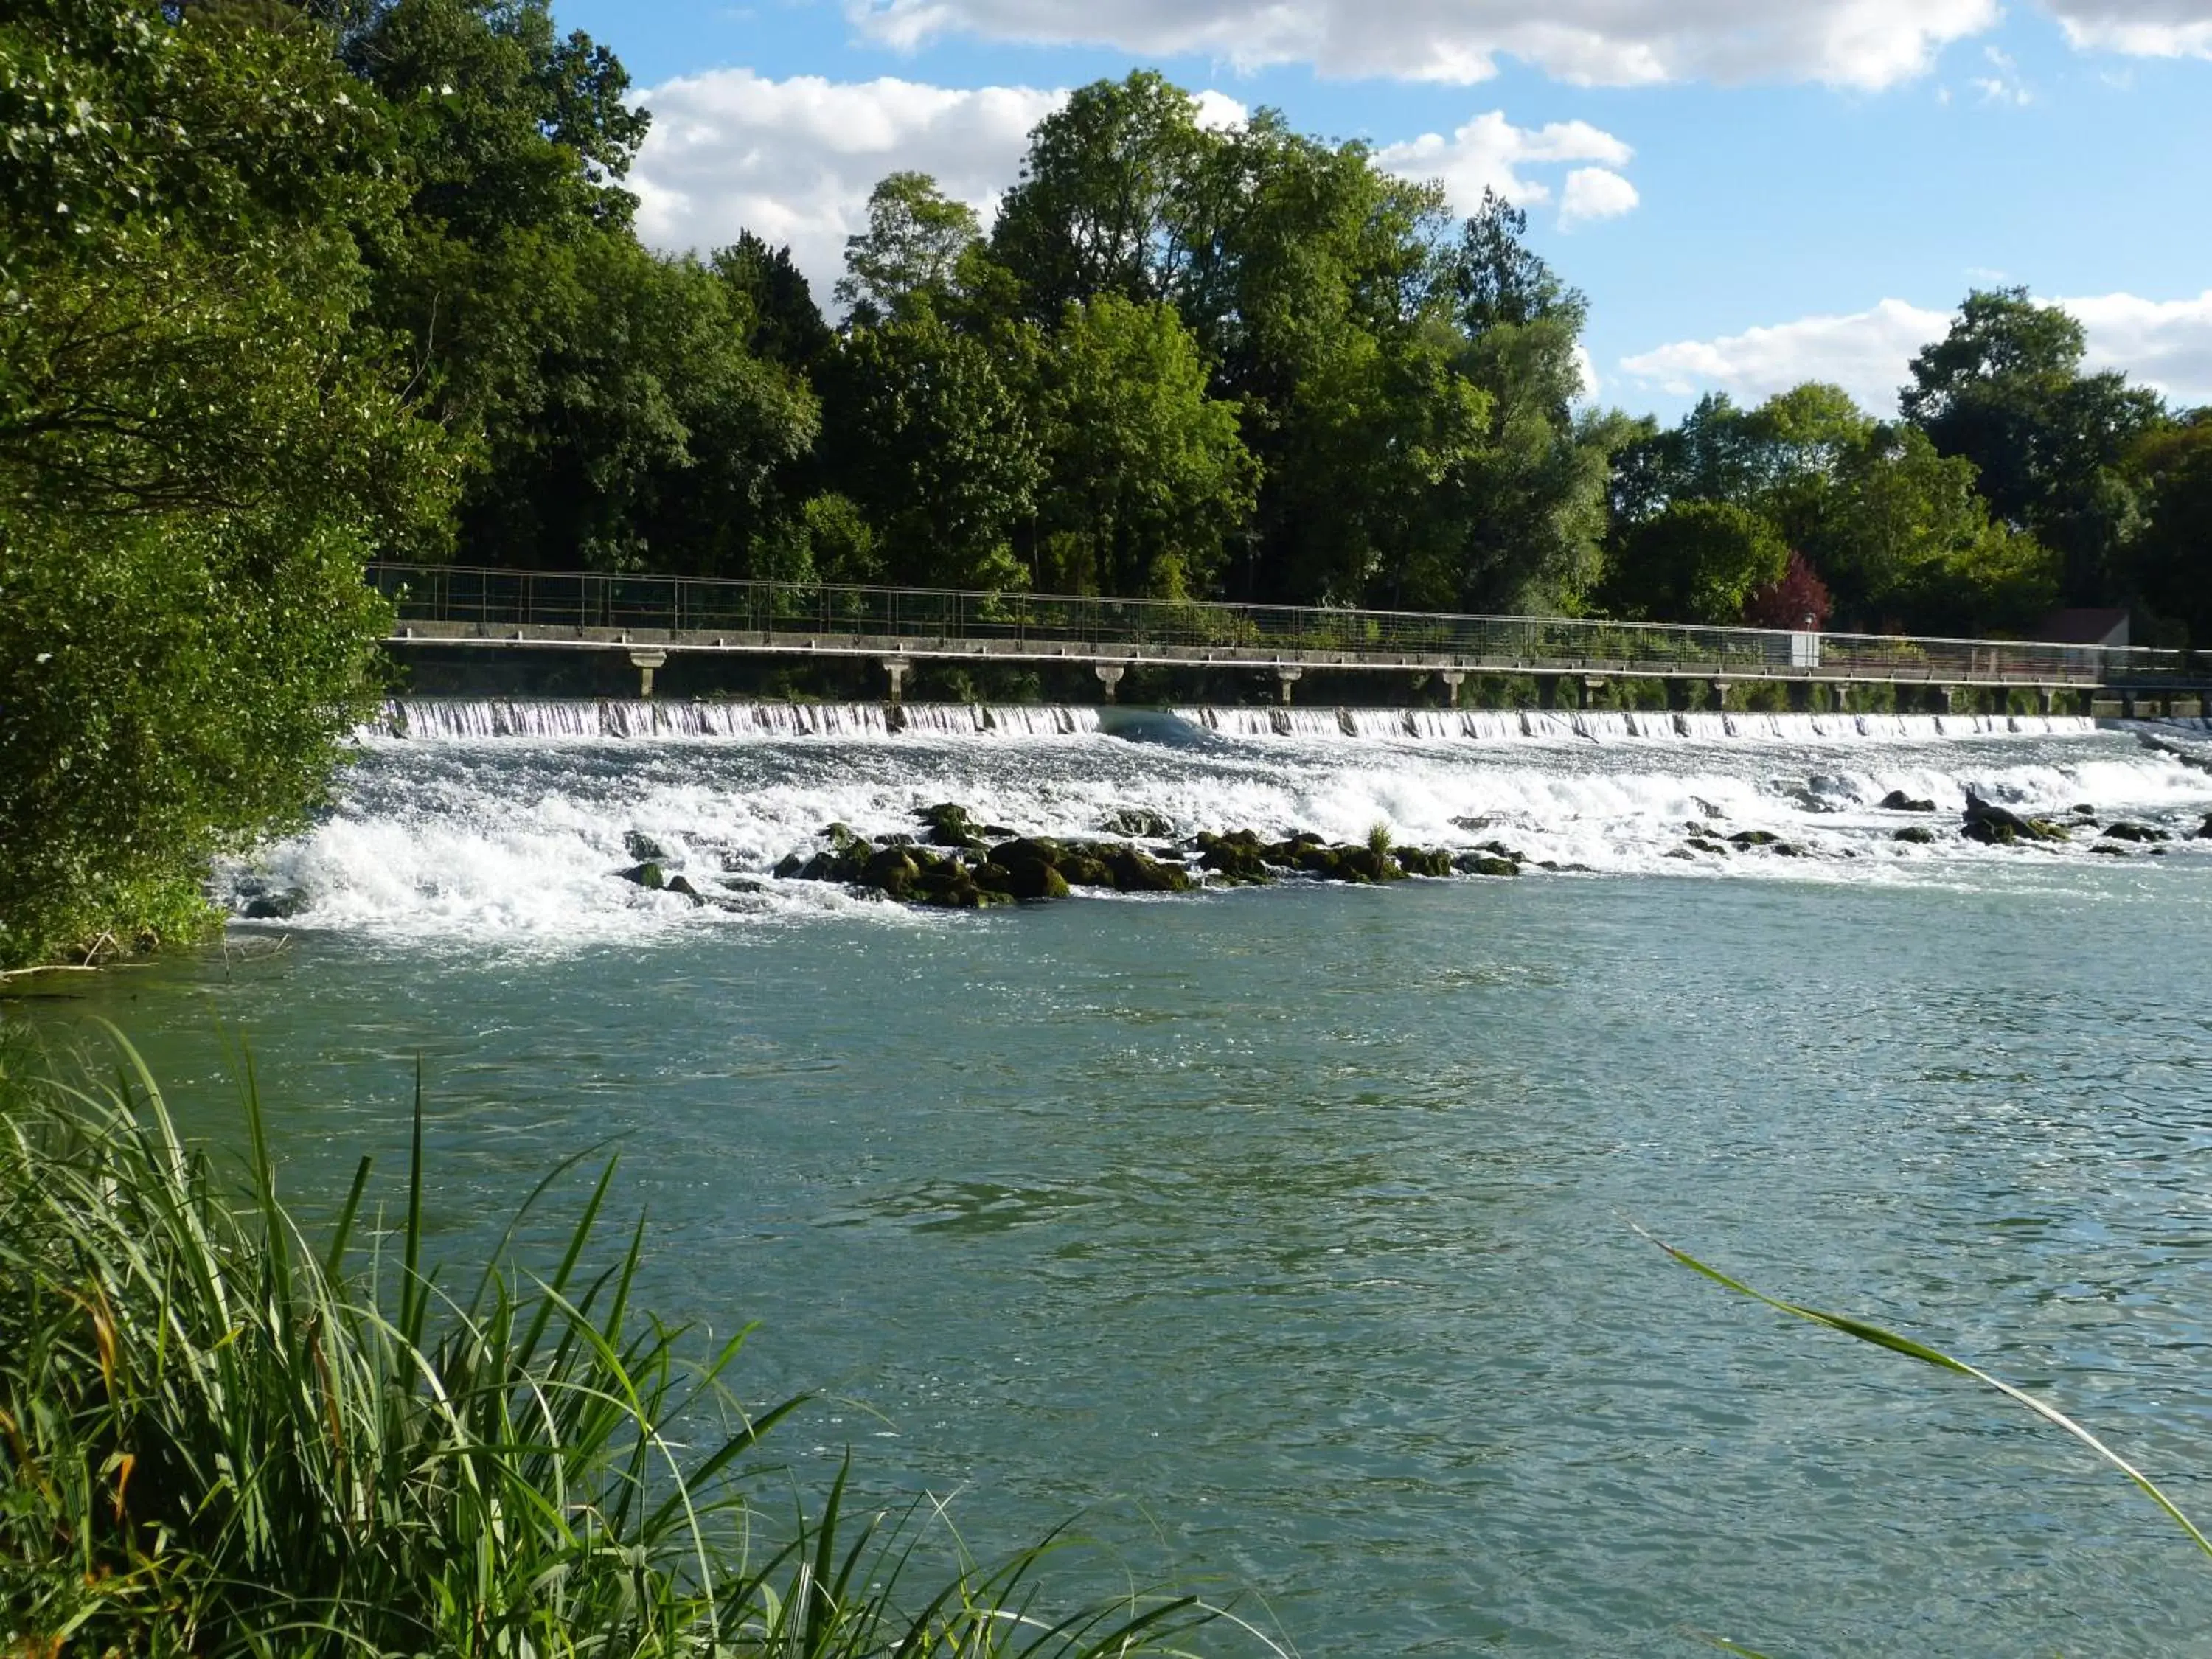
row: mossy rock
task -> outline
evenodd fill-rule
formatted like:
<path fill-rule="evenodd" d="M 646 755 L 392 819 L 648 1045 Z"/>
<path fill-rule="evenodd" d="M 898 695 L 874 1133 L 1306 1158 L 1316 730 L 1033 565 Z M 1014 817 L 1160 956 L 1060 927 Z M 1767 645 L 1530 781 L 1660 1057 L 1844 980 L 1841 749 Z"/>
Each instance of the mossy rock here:
<path fill-rule="evenodd" d="M 1184 892 L 1194 885 L 1188 873 L 1180 867 L 1154 859 L 1133 847 L 1122 846 L 1103 850 L 1100 860 L 1110 872 L 1113 884 L 1119 892 Z"/>
<path fill-rule="evenodd" d="M 1369 884 L 1382 884 L 1406 878 L 1406 873 L 1389 850 L 1372 846 L 1348 846 L 1337 848 L 1340 878 L 1348 878 Z"/>
<path fill-rule="evenodd" d="M 1453 873 L 1452 854 L 1442 850 L 1405 848 L 1395 850 L 1395 859 L 1407 875 L 1431 878 L 1447 877 Z"/>
<path fill-rule="evenodd" d="M 657 861 L 648 860 L 617 872 L 620 878 L 647 890 L 662 890 L 666 885 L 666 878 L 662 866 Z"/>
<path fill-rule="evenodd" d="M 1522 863 L 1481 851 L 1461 854 L 1454 861 L 1454 867 L 1462 874 L 1494 878 L 1517 877 L 1522 873 Z"/>
<path fill-rule="evenodd" d="M 898 898 L 906 896 L 922 872 L 908 852 L 903 848 L 884 848 L 872 854 L 864 864 L 860 878 L 862 884 Z"/>
<path fill-rule="evenodd" d="M 1698 852 L 1713 855 L 1725 856 L 1731 854 L 1734 849 L 1723 842 L 1701 836 L 1691 836 L 1686 840 L 1686 846 Z"/>
<path fill-rule="evenodd" d="M 991 860 L 1011 869 L 1033 865 L 1055 867 L 1066 852 L 1059 842 L 1041 837 L 1009 839 L 990 848 L 989 857 Z"/>
<path fill-rule="evenodd" d="M 1017 900 L 1033 902 L 1067 897 L 1070 893 L 1070 884 L 1056 867 L 1049 864 L 1032 863 L 1006 867 L 1006 878 L 1003 890 Z M 979 885 L 989 885 L 981 881 L 979 874 Z"/>
<path fill-rule="evenodd" d="M 1201 832 L 1195 839 L 1202 867 L 1218 873 L 1232 884 L 1263 884 L 1274 879 L 1255 833 L 1247 830 L 1221 836 Z"/>
<path fill-rule="evenodd" d="M 695 907 L 702 907 L 708 903 L 708 896 L 702 893 L 684 876 L 679 875 L 667 880 L 664 890 L 689 898 Z"/>
<path fill-rule="evenodd" d="M 808 861 L 797 853 L 792 853 L 779 861 L 773 870 L 772 874 L 779 879 L 789 879 L 800 878 Z"/>
<path fill-rule="evenodd" d="M 1893 790 L 1877 805 L 1880 810 L 1920 813 L 1934 813 L 1937 809 L 1933 801 L 1911 798 L 1901 790 Z"/>
<path fill-rule="evenodd" d="M 984 839 L 965 808 L 953 803 L 941 803 L 918 810 L 916 817 L 929 828 L 929 843 L 939 847 L 982 849 Z"/>
<path fill-rule="evenodd" d="M 1058 872 L 1071 884 L 1091 887 L 1113 888 L 1116 884 L 1113 871 L 1104 860 L 1091 852 L 1070 848 L 1057 861 L 1055 866 Z"/>
<path fill-rule="evenodd" d="M 1934 832 L 1924 826 L 1914 825 L 1898 830 L 1892 837 L 1895 842 L 1922 845 L 1932 844 L 1936 839 Z"/>
<path fill-rule="evenodd" d="M 2106 827 L 2102 832 L 2103 838 L 2139 844 L 2161 842 L 2171 839 L 2167 834 L 2149 826 L 2130 822 L 2117 822 Z"/>
<path fill-rule="evenodd" d="M 1727 838 L 1735 846 L 1741 848 L 1762 848 L 1771 847 L 1780 842 L 1781 837 L 1771 832 L 1762 830 L 1746 830 L 1735 834 Z"/>
<path fill-rule="evenodd" d="M 1172 838 L 1176 832 L 1175 823 L 1164 815 L 1146 809 L 1122 808 L 1108 814 L 1102 821 L 1101 827 L 1109 834 L 1133 838 L 1164 840 Z"/>
<path fill-rule="evenodd" d="M 645 862 L 665 862 L 670 855 L 659 842 L 640 831 L 633 830 L 626 832 L 623 838 L 626 850 L 632 859 Z"/>
<path fill-rule="evenodd" d="M 311 902 L 310 895 L 304 889 L 290 889 L 276 892 L 262 894 L 252 898 L 244 908 L 243 915 L 247 920 L 282 920 L 293 918 L 308 908 Z"/>

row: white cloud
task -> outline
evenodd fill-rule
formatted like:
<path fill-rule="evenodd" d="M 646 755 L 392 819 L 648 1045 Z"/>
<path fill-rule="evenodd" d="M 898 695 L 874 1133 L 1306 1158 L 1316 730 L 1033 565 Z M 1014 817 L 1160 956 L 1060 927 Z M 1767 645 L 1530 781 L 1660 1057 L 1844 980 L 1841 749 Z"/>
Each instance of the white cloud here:
<path fill-rule="evenodd" d="M 2051 5 L 2071 43 L 2079 48 L 2106 50 L 2129 55 L 2166 58 L 2189 57 L 2212 58 L 2212 6 L 2204 0 L 2051 0 Z"/>
<path fill-rule="evenodd" d="M 1944 45 L 1990 30 L 2001 16 L 1998 0 L 847 0 L 848 12 L 870 37 L 906 49 L 957 33 L 1038 44 L 1090 44 L 1148 56 L 1204 55 L 1246 69 L 1289 63 L 1311 64 L 1327 76 L 1379 76 L 1467 84 L 1494 76 L 1499 57 L 1512 57 L 1569 82 L 1623 85 L 1681 80 L 1809 80 L 1871 90 L 1922 75 Z M 2061 0 L 2067 11 L 2095 11 L 2099 0 Z M 2154 9 L 2161 0 L 2132 0 L 2136 9 Z M 2106 9 L 2125 9 L 2130 0 L 2105 0 Z"/>
<path fill-rule="evenodd" d="M 1563 227 L 1623 216 L 1637 208 L 1641 198 L 1633 185 L 1620 174 L 1601 167 L 1583 167 L 1573 171 L 1567 175 L 1561 206 L 1560 222 Z"/>
<path fill-rule="evenodd" d="M 1220 131 L 1243 126 L 1250 112 L 1243 103 L 1216 90 L 1207 89 L 1195 94 L 1197 125 L 1205 129 Z"/>
<path fill-rule="evenodd" d="M 1681 398 L 1720 390 L 1751 404 L 1809 380 L 1838 383 L 1870 412 L 1893 416 L 1897 391 L 1907 381 L 1910 358 L 1948 330 L 1951 314 L 1886 299 L 1869 311 L 1842 316 L 1816 316 L 1711 340 L 1676 342 L 1622 360 L 1620 371 L 1647 390 Z M 2087 337 L 2087 363 L 2093 368 L 2118 368 L 2185 405 L 2212 402 L 2212 289 L 2194 299 L 2160 302 L 2122 294 L 2055 301 L 2083 323 Z"/>
<path fill-rule="evenodd" d="M 1906 378 L 1905 365 L 1924 344 L 1944 335 L 1950 313 L 1917 307 L 1901 301 L 1886 300 L 1869 311 L 1843 316 L 1816 316 L 1707 341 L 1679 341 L 1622 360 L 1621 372 L 1650 389 L 1683 398 L 1711 390 L 1724 391 L 1746 403 L 1759 401 L 1808 380 L 1839 384 L 1869 410 L 1893 416 L 1897 392 Z"/>
<path fill-rule="evenodd" d="M 1970 77 L 1969 83 L 1981 92 L 1983 101 L 2024 107 L 2033 101 L 2033 93 L 2018 74 L 2016 63 L 2009 55 L 1992 46 L 1984 49 L 1984 56 L 1994 73 L 1986 77 Z"/>
<path fill-rule="evenodd" d="M 654 120 L 628 182 L 640 197 L 639 229 L 647 241 L 665 250 L 704 250 L 732 242 L 747 228 L 775 245 L 788 243 L 823 303 L 842 269 L 845 238 L 864 227 L 866 198 L 884 174 L 902 169 L 932 173 L 947 194 L 974 205 L 988 222 L 999 193 L 1015 178 L 1031 126 L 1065 101 L 1066 92 L 1019 88 L 955 90 L 891 78 L 839 83 L 811 76 L 775 82 L 739 68 L 670 81 L 641 94 Z"/>
<path fill-rule="evenodd" d="M 1632 149 L 1614 136 L 1580 121 L 1552 124 L 1540 129 L 1517 128 L 1495 110 L 1473 118 L 1448 137 L 1433 132 L 1379 149 L 1375 157 L 1380 166 L 1407 178 L 1440 179 L 1454 210 L 1464 215 L 1476 209 L 1486 187 L 1522 207 L 1550 202 L 1553 188 L 1521 170 L 1529 165 L 1583 161 L 1625 165 L 1632 157 Z M 1569 175 L 1562 217 L 1600 217 L 1626 211 L 1636 205 L 1637 194 L 1626 179 L 1600 168 L 1584 168 Z"/>
<path fill-rule="evenodd" d="M 2088 337 L 2087 362 L 2096 368 L 2118 368 L 2184 404 L 2212 404 L 2212 289 L 2193 299 L 2160 302 L 2124 294 L 2061 300 L 2057 302 L 2083 323 Z"/>

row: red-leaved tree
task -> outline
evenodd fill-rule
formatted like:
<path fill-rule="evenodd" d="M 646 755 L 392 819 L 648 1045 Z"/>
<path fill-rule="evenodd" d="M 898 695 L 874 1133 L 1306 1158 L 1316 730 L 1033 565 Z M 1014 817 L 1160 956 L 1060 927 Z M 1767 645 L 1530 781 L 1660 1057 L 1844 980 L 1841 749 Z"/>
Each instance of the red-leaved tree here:
<path fill-rule="evenodd" d="M 1830 592 L 1810 562 L 1800 551 L 1790 550 L 1785 569 L 1779 580 L 1754 591 L 1746 602 L 1743 618 L 1747 624 L 1761 628 L 1793 630 L 1824 629 L 1832 610 Z"/>

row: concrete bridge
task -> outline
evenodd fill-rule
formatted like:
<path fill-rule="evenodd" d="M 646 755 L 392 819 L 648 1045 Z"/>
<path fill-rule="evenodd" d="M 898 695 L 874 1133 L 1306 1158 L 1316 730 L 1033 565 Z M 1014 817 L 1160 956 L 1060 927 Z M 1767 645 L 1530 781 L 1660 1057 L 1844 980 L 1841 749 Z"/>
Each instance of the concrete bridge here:
<path fill-rule="evenodd" d="M 1245 669 L 1273 675 L 1285 703 L 1305 673 L 1322 670 L 1437 677 L 1457 696 L 1467 679 L 1488 675 L 1705 681 L 1723 690 L 1735 683 L 1917 687 L 1945 702 L 1960 691 L 1991 688 L 2037 692 L 2046 708 L 2057 692 L 2087 693 L 2105 714 L 2199 713 L 2212 686 L 2212 659 L 2170 650 L 1594 621 L 731 580 L 670 576 L 517 571 L 458 566 L 376 563 L 367 575 L 395 605 L 394 651 L 425 647 L 619 653 L 641 673 L 642 695 L 651 696 L 653 674 L 675 653 L 876 659 L 895 703 L 918 662 L 1061 663 L 1091 667 L 1108 702 L 1131 667 Z"/>

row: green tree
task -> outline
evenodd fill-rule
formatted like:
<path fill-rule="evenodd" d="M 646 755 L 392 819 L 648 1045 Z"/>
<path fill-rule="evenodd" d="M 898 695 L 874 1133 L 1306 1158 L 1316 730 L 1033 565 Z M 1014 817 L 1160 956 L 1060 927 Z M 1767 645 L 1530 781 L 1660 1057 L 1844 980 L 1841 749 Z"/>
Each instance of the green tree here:
<path fill-rule="evenodd" d="M 398 389 L 404 362 L 362 319 L 372 296 L 358 251 L 391 232 L 398 197 L 386 184 L 390 129 L 313 28 L 264 29 L 227 9 L 170 17 L 137 0 L 42 0 L 0 21 L 0 964 L 189 935 L 208 921 L 200 890 L 209 857 L 297 821 L 322 798 L 339 735 L 374 702 L 381 607 L 361 581 L 361 560 L 375 548 L 435 538 L 450 499 L 451 456 L 441 430 L 414 414 Z"/>
<path fill-rule="evenodd" d="M 861 327 L 908 316 L 951 291 L 964 256 L 981 240 L 980 222 L 973 209 L 944 196 L 931 176 L 917 172 L 896 172 L 880 181 L 870 194 L 867 231 L 847 239 L 847 275 L 836 284 L 835 297 L 850 308 L 851 319 Z"/>
<path fill-rule="evenodd" d="M 1172 308 L 1106 294 L 1086 302 L 1071 302 L 1040 357 L 1039 434 L 1047 470 L 1039 515 L 1054 566 L 1044 584 L 1057 590 L 1176 598 L 1206 590 L 1218 572 L 1226 540 L 1241 529 L 1253 506 L 1257 469 L 1239 436 L 1237 407 L 1208 397 L 1206 368 Z"/>
<path fill-rule="evenodd" d="M 1741 620 L 1747 601 L 1755 592 L 1780 581 L 1788 568 L 1789 549 L 1771 523 L 1744 507 L 1731 503 L 1693 501 L 1673 504 L 1630 531 L 1609 596 L 1625 612 L 1656 621 L 1728 625 Z"/>
<path fill-rule="evenodd" d="M 2212 650 L 2212 410 L 2198 410 L 2183 422 L 2154 431 L 2137 441 L 2129 458 L 2130 472 L 2143 492 L 2145 522 L 2129 556 L 2136 590 L 2155 611 L 2184 627 L 2195 650 Z"/>
<path fill-rule="evenodd" d="M 1975 467 L 1964 458 L 1942 456 L 1923 432 L 1903 424 L 1876 424 L 1840 453 L 1821 492 L 1797 491 L 1784 528 L 1831 585 L 1840 617 L 1859 626 L 1944 635 L 2017 634 L 2029 630 L 2058 599 L 2058 572 L 2055 556 L 2033 537 L 1994 520 L 1977 488 Z"/>
<path fill-rule="evenodd" d="M 750 317 L 744 343 L 752 354 L 801 370 L 813 364 L 830 345 L 833 334 L 814 300 L 807 279 L 793 263 L 788 246 L 773 249 L 763 240 L 746 230 L 736 244 L 714 252 L 708 264 L 731 289 L 732 314 Z"/>
<path fill-rule="evenodd" d="M 1118 82 L 1102 81 L 1077 89 L 1062 108 L 1044 118 L 1032 132 L 1020 179 L 1004 201 L 992 238 L 993 256 L 1018 283 L 1029 315 L 1044 325 L 1056 321 L 1068 306 L 1110 294 L 1142 303 L 1181 298 L 1192 222 L 1188 191 L 1203 156 L 1219 142 L 1199 127 L 1195 99 L 1148 70 Z"/>
<path fill-rule="evenodd" d="M 1024 363 L 1012 380 L 989 345 L 952 329 L 923 303 L 895 320 L 854 329 L 821 365 L 817 376 L 823 403 L 823 470 L 830 489 L 857 504 L 873 529 L 884 573 L 890 580 L 994 591 L 1026 586 L 1028 572 L 1013 550 L 1016 531 L 1031 523 L 1044 468 L 1020 386 L 1034 371 Z"/>
<path fill-rule="evenodd" d="M 2155 393 L 2128 384 L 2118 372 L 2081 373 L 2086 337 L 2078 321 L 2057 307 L 2037 305 L 2022 288 L 1970 293 L 1943 340 L 1930 344 L 1914 359 L 1900 403 L 1906 418 L 1926 433 L 1941 454 L 1965 458 L 1977 467 L 1981 492 L 1999 520 L 2032 533 L 2061 556 L 2063 593 L 2068 603 L 2090 605 L 2113 598 L 2124 580 L 2123 546 L 2136 527 L 2138 506 L 2123 464 L 2131 444 L 2160 422 L 2164 410 Z"/>
<path fill-rule="evenodd" d="M 656 258 L 625 238 L 609 236 L 587 241 L 562 270 L 576 289 L 555 304 L 590 324 L 544 343 L 538 356 L 533 417 L 498 422 L 485 436 L 489 465 L 471 490 L 461 522 L 472 556 L 496 563 L 562 568 L 653 569 L 690 574 L 754 574 L 754 544 L 778 532 L 787 472 L 811 451 L 819 425 L 818 404 L 802 375 L 747 349 L 753 319 L 743 295 L 696 261 Z"/>

